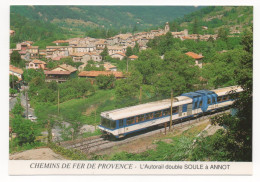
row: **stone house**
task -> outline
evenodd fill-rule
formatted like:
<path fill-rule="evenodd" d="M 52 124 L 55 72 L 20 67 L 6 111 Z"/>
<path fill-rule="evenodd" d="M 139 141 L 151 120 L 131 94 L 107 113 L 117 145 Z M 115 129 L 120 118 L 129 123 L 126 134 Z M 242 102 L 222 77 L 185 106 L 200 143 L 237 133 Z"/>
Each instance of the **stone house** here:
<path fill-rule="evenodd" d="M 195 65 L 200 67 L 201 69 L 202 67 L 202 61 L 203 57 L 202 54 L 197 54 L 193 52 L 189 52 L 185 53 L 185 54 L 193 58 L 194 60 L 195 58 Z"/>
<path fill-rule="evenodd" d="M 39 46 L 32 46 L 28 47 L 27 51 L 29 52 L 31 57 L 38 57 L 39 55 Z"/>
<path fill-rule="evenodd" d="M 90 78 L 95 78 L 100 75 L 110 76 L 111 74 L 115 76 L 116 79 L 120 79 L 125 78 L 125 77 L 122 72 L 112 71 L 83 71 L 78 74 L 79 77 Z"/>
<path fill-rule="evenodd" d="M 115 58 L 121 60 L 125 57 L 127 56 L 122 52 L 116 52 L 118 53 L 114 53 L 110 56 L 113 58 Z"/>
<path fill-rule="evenodd" d="M 12 75 L 17 76 L 20 81 L 22 80 L 23 70 L 12 65 L 9 65 L 9 74 Z"/>
<path fill-rule="evenodd" d="M 105 70 L 108 71 L 117 71 L 117 67 L 112 64 L 108 62 L 105 62 L 104 65 Z"/>
<path fill-rule="evenodd" d="M 138 56 L 134 55 L 132 55 L 128 57 L 130 61 L 131 60 L 135 60 L 138 59 Z"/>
<path fill-rule="evenodd" d="M 58 83 L 67 81 L 69 78 L 73 78 L 76 77 L 76 73 L 77 69 L 76 68 L 66 64 L 63 64 L 49 71 L 44 71 L 45 77 L 45 81 L 48 82 L 54 81 L 58 82 Z"/>
<path fill-rule="evenodd" d="M 98 54 L 100 53 L 92 52 L 88 52 L 90 53 L 86 53 L 86 54 L 82 56 L 82 58 L 81 62 L 86 63 L 91 60 L 98 62 L 102 61 L 102 56 Z"/>
<path fill-rule="evenodd" d="M 113 54 L 117 53 L 118 52 L 124 52 L 124 51 L 126 48 L 122 46 L 108 46 L 107 49 L 108 47 L 108 52 L 110 56 Z"/>
<path fill-rule="evenodd" d="M 46 69 L 46 65 L 48 65 L 43 61 L 35 59 L 36 60 L 32 60 L 31 63 L 30 61 L 27 67 L 25 68 L 28 69 Z"/>

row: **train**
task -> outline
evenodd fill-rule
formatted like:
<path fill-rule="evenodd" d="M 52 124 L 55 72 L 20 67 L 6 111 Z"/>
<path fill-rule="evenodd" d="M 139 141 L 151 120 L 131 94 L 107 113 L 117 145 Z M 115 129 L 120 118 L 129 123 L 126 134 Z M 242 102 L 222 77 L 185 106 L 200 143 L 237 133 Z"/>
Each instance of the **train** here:
<path fill-rule="evenodd" d="M 179 96 L 173 98 L 173 103 L 170 98 L 162 100 L 118 109 L 102 112 L 101 113 L 101 124 L 98 126 L 102 133 L 107 136 L 111 136 L 117 138 L 122 138 L 129 134 L 136 132 L 155 126 L 161 125 L 170 121 L 170 117 L 171 113 L 172 113 L 172 120 L 173 124 L 175 124 L 185 120 L 200 116 L 201 115 L 222 109 L 229 108 L 235 100 L 243 90 L 240 86 L 231 86 L 212 90 L 199 90 L 194 92 L 184 93 Z M 172 106 L 172 112 L 171 111 L 171 104 Z"/>

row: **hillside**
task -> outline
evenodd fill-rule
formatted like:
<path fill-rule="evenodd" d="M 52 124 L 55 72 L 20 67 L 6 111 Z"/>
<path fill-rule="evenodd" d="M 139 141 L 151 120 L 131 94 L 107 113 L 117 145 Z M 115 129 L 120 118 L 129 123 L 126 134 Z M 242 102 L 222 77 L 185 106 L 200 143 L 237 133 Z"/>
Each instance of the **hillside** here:
<path fill-rule="evenodd" d="M 14 47 L 14 43 L 26 40 L 35 41 L 38 46 L 43 47 L 48 44 L 50 45 L 53 40 L 75 37 L 82 37 L 87 36 L 95 38 L 104 38 L 111 37 L 117 34 L 121 33 L 142 31 L 152 29 L 156 29 L 161 26 L 166 22 L 190 13 L 200 8 L 201 7 L 185 6 L 186 7 L 181 6 L 177 7 L 169 6 L 165 7 L 161 6 L 10 6 L 10 28 L 16 31 L 16 35 L 11 38 L 11 47 Z"/>
<path fill-rule="evenodd" d="M 37 20 L 42 20 L 56 24 L 60 26 L 77 28 L 82 30 L 86 27 L 97 27 L 132 28 L 139 21 L 140 29 L 142 30 L 149 27 L 158 26 L 166 22 L 190 13 L 198 9 L 192 6 L 181 6 L 177 7 L 171 6 L 163 7 L 165 6 L 11 6 L 10 13 L 16 13 L 26 17 L 27 18 Z"/>
<path fill-rule="evenodd" d="M 231 34 L 240 33 L 247 27 L 251 26 L 253 23 L 253 6 L 212 6 L 208 7 L 202 8 L 197 11 L 191 13 L 170 23 L 171 25 L 172 31 L 188 29 L 190 33 L 194 33 L 194 24 L 196 20 L 197 26 L 200 27 L 204 26 L 208 28 L 206 31 L 201 28 L 198 29 L 198 33 L 202 34 L 207 33 L 212 34 L 216 33 L 219 28 L 228 28 Z"/>

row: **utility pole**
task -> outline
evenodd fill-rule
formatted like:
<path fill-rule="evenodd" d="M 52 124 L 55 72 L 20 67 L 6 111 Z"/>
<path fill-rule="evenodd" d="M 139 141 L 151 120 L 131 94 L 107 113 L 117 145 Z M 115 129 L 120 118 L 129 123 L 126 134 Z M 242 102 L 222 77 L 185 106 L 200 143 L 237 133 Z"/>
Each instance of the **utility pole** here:
<path fill-rule="evenodd" d="M 172 125 L 172 114 L 173 100 L 173 91 L 171 88 L 171 107 L 170 120 L 170 124 L 169 131 L 171 131 Z"/>
<path fill-rule="evenodd" d="M 58 115 L 59 113 L 59 109 L 60 111 L 59 106 L 59 87 L 58 90 Z"/>
<path fill-rule="evenodd" d="M 140 90 L 139 103 L 141 103 L 142 97 L 142 87 L 140 85 Z"/>
<path fill-rule="evenodd" d="M 127 59 L 127 74 L 128 72 L 128 57 Z"/>
<path fill-rule="evenodd" d="M 25 95 L 26 99 L 25 97 L 26 101 L 26 117 L 28 120 L 28 93 L 26 91 Z"/>

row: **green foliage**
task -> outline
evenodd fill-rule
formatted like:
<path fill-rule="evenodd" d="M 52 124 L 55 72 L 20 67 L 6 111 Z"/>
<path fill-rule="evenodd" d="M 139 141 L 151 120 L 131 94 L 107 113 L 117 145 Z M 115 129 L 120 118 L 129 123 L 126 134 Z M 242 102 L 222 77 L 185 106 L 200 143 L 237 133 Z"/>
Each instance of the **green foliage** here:
<path fill-rule="evenodd" d="M 10 56 L 10 61 L 11 65 L 13 65 L 20 68 L 25 68 L 25 61 L 21 59 L 21 56 L 18 51 L 13 51 Z"/>
<path fill-rule="evenodd" d="M 18 143 L 20 146 L 27 143 L 34 143 L 34 142 L 36 138 L 40 133 L 38 129 L 38 126 L 34 123 L 29 120 L 22 118 L 22 116 L 16 115 L 11 121 L 11 126 L 13 130 L 13 132 L 17 134 L 17 137 Z"/>
<path fill-rule="evenodd" d="M 96 77 L 96 81 L 99 88 L 102 89 L 109 89 L 114 88 L 114 84 L 115 80 L 116 80 L 114 75 L 112 73 L 110 76 L 100 75 Z"/>
<path fill-rule="evenodd" d="M 17 83 L 15 83 L 19 80 L 17 76 L 13 75 L 9 75 L 9 84 L 10 88 L 13 88 L 11 89 L 16 90 L 15 87 Z"/>
<path fill-rule="evenodd" d="M 227 42 L 227 37 L 228 39 L 227 35 L 228 37 L 228 30 L 224 28 L 220 28 L 218 31 L 218 35 L 217 35 L 219 39 L 224 41 Z"/>
<path fill-rule="evenodd" d="M 23 116 L 24 109 L 21 104 L 21 100 L 20 97 L 17 97 L 17 101 L 12 110 L 11 113 L 15 115 L 16 116 Z"/>
<path fill-rule="evenodd" d="M 133 53 L 134 55 L 138 55 L 139 53 L 139 45 L 136 41 L 134 48 L 133 49 Z"/>
<path fill-rule="evenodd" d="M 54 69 L 55 68 L 59 65 L 64 64 L 70 65 L 77 68 L 84 63 L 80 62 L 75 62 L 71 59 L 73 58 L 69 56 L 69 57 L 62 58 L 58 61 L 53 61 L 51 60 L 47 61 L 47 63 L 46 67 L 50 69 Z"/>
<path fill-rule="evenodd" d="M 42 81 L 43 80 L 45 79 L 44 71 L 41 69 L 26 69 L 23 74 L 23 80 L 27 83 L 31 82 L 32 80 L 33 79 L 37 77 L 40 77 Z"/>
<path fill-rule="evenodd" d="M 165 53 L 165 55 L 163 67 L 165 68 L 163 72 L 162 72 L 158 75 L 154 75 L 155 84 L 158 94 L 162 95 L 166 95 L 170 96 L 171 89 L 172 89 L 175 95 L 179 95 L 182 93 L 190 91 L 195 90 L 194 85 L 198 83 L 199 72 L 199 68 L 196 66 L 194 66 L 194 60 L 191 58 L 176 51 L 172 50 Z"/>
<path fill-rule="evenodd" d="M 39 147 L 47 146 L 45 145 L 47 144 L 40 142 L 36 141 L 33 143 L 24 143 L 24 144 L 20 146 L 18 143 L 18 140 L 16 139 L 9 141 L 9 152 L 10 154 L 18 152 L 20 152 L 32 149 Z"/>
<path fill-rule="evenodd" d="M 105 47 L 101 53 L 99 54 L 102 56 L 102 60 L 105 60 L 105 57 L 109 55 L 108 53 L 108 49 L 106 45 Z"/>
<path fill-rule="evenodd" d="M 128 57 L 132 55 L 133 55 L 133 51 L 131 47 L 127 47 L 126 52 L 126 56 Z"/>
<path fill-rule="evenodd" d="M 17 93 L 17 90 L 12 88 L 9 89 L 9 94 L 11 94 L 12 95 Z"/>
<path fill-rule="evenodd" d="M 193 32 L 192 30 L 193 34 L 198 34 L 199 32 L 199 26 L 197 17 L 195 17 L 193 25 Z"/>
<path fill-rule="evenodd" d="M 212 121 L 213 124 L 218 124 L 221 126 L 225 126 L 226 130 L 224 137 L 226 138 L 227 142 L 225 146 L 223 146 L 224 149 L 232 154 L 230 157 L 231 160 L 240 161 L 252 161 L 252 99 L 253 95 L 252 88 L 253 81 L 252 80 L 253 57 L 252 53 L 253 47 L 253 36 L 252 31 L 247 31 L 243 37 L 242 42 L 245 52 L 242 56 L 238 63 L 238 67 L 235 68 L 234 75 L 236 83 L 242 87 L 244 91 L 240 94 L 238 99 L 234 102 L 233 107 L 237 110 L 236 115 L 225 114 L 215 117 Z"/>
<path fill-rule="evenodd" d="M 126 99 L 130 99 L 130 100 L 137 97 L 138 93 L 139 93 L 140 87 L 142 83 L 142 76 L 139 72 L 135 71 L 133 72 L 131 72 L 130 76 L 129 76 L 125 79 L 117 80 L 116 83 L 116 95 L 117 99 L 122 100 Z"/>
<path fill-rule="evenodd" d="M 55 152 L 59 154 L 60 154 L 68 159 L 73 160 L 88 160 L 87 155 L 77 150 L 72 150 L 66 149 L 53 143 L 50 143 L 48 146 Z"/>

